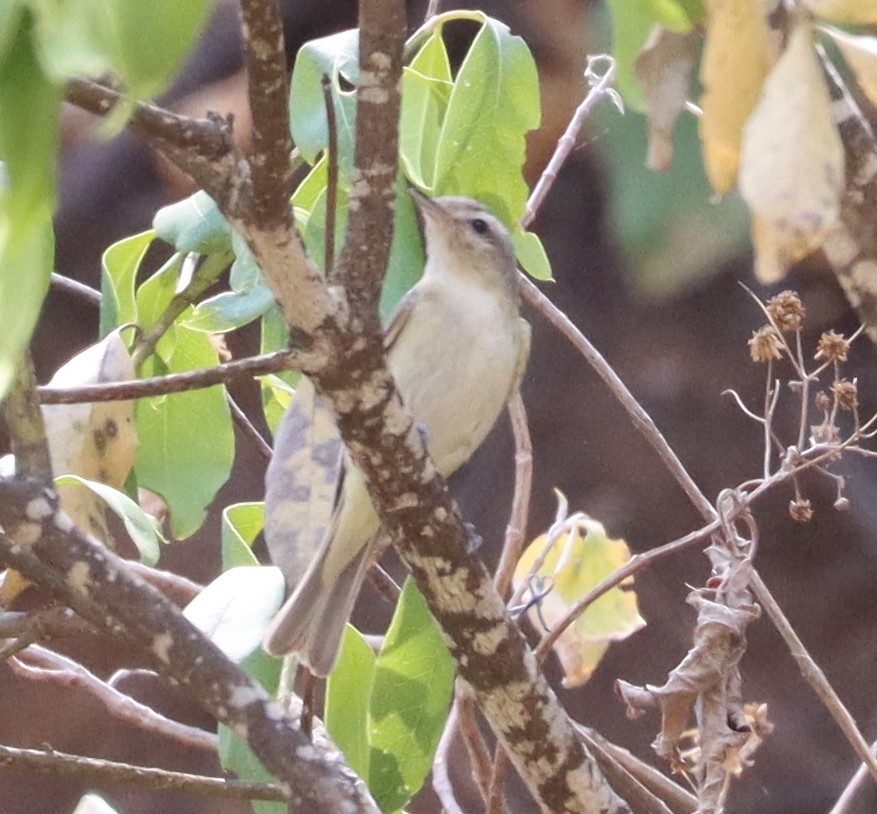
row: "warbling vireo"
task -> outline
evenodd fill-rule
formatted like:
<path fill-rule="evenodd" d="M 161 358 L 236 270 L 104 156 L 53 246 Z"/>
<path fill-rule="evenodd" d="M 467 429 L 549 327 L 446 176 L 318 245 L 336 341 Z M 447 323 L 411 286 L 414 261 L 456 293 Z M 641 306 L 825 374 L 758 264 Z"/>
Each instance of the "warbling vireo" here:
<path fill-rule="evenodd" d="M 523 375 L 530 348 L 530 326 L 520 315 L 515 256 L 509 234 L 499 220 L 481 203 L 462 197 L 431 198 L 413 190 L 415 201 L 424 221 L 427 260 L 423 276 L 401 301 L 387 329 L 385 343 L 389 366 L 403 401 L 417 423 L 424 426 L 427 448 L 440 473 L 447 477 L 464 464 L 482 443 Z M 367 570 L 375 557 L 374 540 L 381 525 L 369 496 L 364 476 L 345 455 L 341 483 L 330 527 L 317 554 L 265 634 L 264 647 L 269 653 L 280 655 L 295 652 L 315 675 L 329 675 L 337 658 L 341 637 Z M 272 517 L 272 503 L 283 499 L 271 485 L 281 464 L 275 457 L 267 472 L 267 515 Z"/>

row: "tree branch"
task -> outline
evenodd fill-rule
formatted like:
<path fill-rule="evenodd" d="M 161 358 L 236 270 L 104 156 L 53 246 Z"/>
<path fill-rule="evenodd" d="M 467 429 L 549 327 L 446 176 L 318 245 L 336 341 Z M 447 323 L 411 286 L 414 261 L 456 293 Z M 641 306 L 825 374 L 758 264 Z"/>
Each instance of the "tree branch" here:
<path fill-rule="evenodd" d="M 378 308 L 382 282 L 388 263 L 393 234 L 395 187 L 398 158 L 398 132 L 401 103 L 402 56 L 406 32 L 405 4 L 396 0 L 359 0 L 360 51 L 355 134 L 356 141 L 348 205 L 350 214 L 344 246 L 338 261 L 339 275 L 344 284 L 353 315 L 362 320 L 368 331 L 380 332 Z"/>
<path fill-rule="evenodd" d="M 377 811 L 362 785 L 344 763 L 339 753 L 322 749 L 308 741 L 261 686 L 230 661 L 158 591 L 132 574 L 122 559 L 81 532 L 58 508 L 58 499 L 52 483 L 41 416 L 30 368 L 22 363 L 7 401 L 18 407 L 6 410 L 12 436 L 28 432 L 27 455 L 19 463 L 21 475 L 11 479 L 0 479 L 0 559 L 49 590 L 92 624 L 133 642 L 160 674 L 186 688 L 195 700 L 248 743 L 270 771 L 289 788 L 292 811 L 353 809 L 366 812 Z"/>
<path fill-rule="evenodd" d="M 81 77 L 74 77 L 67 84 L 66 101 L 99 116 L 106 116 L 120 104 L 131 104 L 130 128 L 162 153 L 173 163 L 193 178 L 199 186 L 215 197 L 224 197 L 227 192 L 226 183 L 234 166 L 235 151 L 232 139 L 231 122 L 212 114 L 208 119 L 196 120 L 175 114 L 157 106 L 141 102 L 130 102 L 115 90 Z"/>
<path fill-rule="evenodd" d="M 62 388 L 43 386 L 36 388 L 41 404 L 70 404 L 74 403 L 125 400 L 151 397 L 225 384 L 245 376 L 258 376 L 307 366 L 308 354 L 302 354 L 294 350 L 282 350 L 268 354 L 231 361 L 213 367 L 139 380 L 127 381 Z"/>
<path fill-rule="evenodd" d="M 279 801 L 287 801 L 287 796 L 282 788 L 276 785 L 201 776 L 69 754 L 52 750 L 24 749 L 0 745 L 0 766 L 29 770 L 42 774 L 71 777 L 97 784 L 118 784 L 157 790 L 169 790 L 201 795 L 210 795 L 233 799 Z"/>

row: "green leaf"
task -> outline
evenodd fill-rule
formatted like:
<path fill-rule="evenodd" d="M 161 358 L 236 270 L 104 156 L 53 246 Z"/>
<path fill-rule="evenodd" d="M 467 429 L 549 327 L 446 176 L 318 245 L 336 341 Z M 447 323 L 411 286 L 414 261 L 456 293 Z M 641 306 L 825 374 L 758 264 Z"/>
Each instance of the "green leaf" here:
<path fill-rule="evenodd" d="M 54 261 L 54 237 L 51 220 L 56 194 L 56 155 L 58 144 L 58 120 L 63 89 L 49 81 L 43 73 L 35 55 L 30 15 L 7 12 L 4 37 L 10 37 L 0 68 L 0 158 L 5 164 L 5 182 L 0 188 L 0 326 L 0 398 L 5 393 L 18 356 L 30 340 L 47 290 Z M 14 36 L 9 32 L 16 21 L 18 25 Z"/>
<path fill-rule="evenodd" d="M 153 227 L 157 236 L 174 246 L 179 252 L 196 252 L 202 254 L 208 254 L 227 251 L 232 248 L 231 228 L 212 198 L 205 191 L 198 191 L 187 198 L 158 210 L 153 220 Z"/>
<path fill-rule="evenodd" d="M 634 74 L 636 60 L 651 30 L 657 21 L 646 5 L 642 0 L 607 0 L 607 5 L 612 19 L 613 35 L 613 55 L 617 64 L 617 75 L 615 86 L 624 99 L 625 105 L 630 109 L 642 112 L 646 109 L 642 87 Z"/>
<path fill-rule="evenodd" d="M 472 44 L 455 80 L 441 132 L 436 159 L 434 193 L 468 195 L 484 202 L 509 226 L 518 221 L 524 212 L 528 189 L 521 173 L 525 158 L 525 135 L 540 123 L 538 75 L 532 55 L 521 38 L 510 34 L 508 27 L 491 18 L 485 18 L 484 25 Z"/>
<path fill-rule="evenodd" d="M 640 4 L 644 6 L 644 10 L 651 14 L 655 21 L 669 30 L 680 33 L 684 33 L 690 30 L 700 19 L 703 15 L 703 8 L 701 0 L 639 0 Z"/>
<path fill-rule="evenodd" d="M 197 304 L 182 324 L 191 329 L 209 333 L 225 333 L 239 328 L 262 316 L 274 302 L 274 297 L 268 286 L 262 285 L 244 293 L 222 292 Z"/>
<path fill-rule="evenodd" d="M 55 81 L 64 82 L 73 74 L 96 76 L 108 73 L 114 68 L 112 56 L 112 15 L 109 3 L 99 3 L 92 0 L 54 0 L 54 2 L 31 2 L 36 12 L 36 30 L 40 60 L 44 69 Z"/>
<path fill-rule="evenodd" d="M 397 198 L 393 239 L 387 270 L 383 284 L 380 308 L 382 317 L 386 320 L 402 297 L 420 278 L 425 264 L 425 259 L 415 207 L 406 185 L 400 175 L 396 184 L 396 194 Z"/>
<path fill-rule="evenodd" d="M 221 532 L 222 554 L 222 567 L 224 571 L 237 566 L 258 565 L 258 561 L 252 551 L 252 545 L 264 526 L 264 502 L 259 502 L 237 503 L 227 507 L 222 511 Z"/>
<path fill-rule="evenodd" d="M 453 82 L 447 52 L 439 32 L 430 36 L 403 74 L 402 108 L 400 122 L 400 159 L 407 175 L 419 187 L 430 190 L 433 184 L 437 149 L 441 126 L 453 87 Z"/>
<path fill-rule="evenodd" d="M 111 46 L 113 50 L 113 62 L 122 77 L 130 95 L 135 98 L 150 98 L 159 93 L 179 70 L 205 24 L 213 5 L 212 0 L 151 0 L 145 3 L 140 0 L 115 0 L 111 3 L 103 3 L 110 15 Z"/>
<path fill-rule="evenodd" d="M 296 217 L 302 219 L 302 225 L 305 225 L 319 198 L 323 194 L 327 185 L 328 173 L 328 162 L 324 155 L 317 162 L 298 186 L 292 196 L 292 201 L 296 211 Z"/>
<path fill-rule="evenodd" d="M 161 525 L 157 519 L 147 513 L 127 495 L 111 486 L 70 474 L 65 474 L 55 478 L 56 485 L 77 485 L 90 490 L 102 500 L 123 522 L 127 532 L 137 548 L 142 562 L 154 566 L 158 561 L 160 554 L 160 543 L 166 542 L 161 532 Z"/>
<path fill-rule="evenodd" d="M 233 292 L 244 293 L 265 284 L 264 278 L 261 270 L 244 238 L 237 231 L 232 231 L 231 240 L 233 250 L 235 255 L 235 259 L 231 267 L 229 282 Z"/>
<path fill-rule="evenodd" d="M 549 259 L 539 236 L 532 232 L 517 230 L 512 233 L 512 241 L 514 245 L 517 259 L 526 272 L 532 277 L 539 280 L 554 280 Z"/>
<path fill-rule="evenodd" d="M 0 6 L 0 63 L 4 60 L 8 51 L 14 43 L 20 27 L 25 8 L 20 0 L 8 0 Z"/>
<path fill-rule="evenodd" d="M 171 510 L 172 533 L 177 538 L 185 538 L 195 532 L 203 521 L 207 507 L 228 477 L 234 457 L 234 436 L 224 386 L 140 400 L 137 405 L 136 422 L 141 448 L 135 468 L 138 483 L 162 495 Z M 155 354 L 147 359 L 140 370 L 145 376 L 202 369 L 217 365 L 219 360 L 207 336 L 187 328 L 179 322 L 168 330 L 158 343 Z M 136 307 L 142 329 L 148 331 L 157 323 L 173 297 L 184 256 L 178 252 L 137 290 Z M 183 322 L 189 311 L 183 313 Z"/>
<path fill-rule="evenodd" d="M 439 630 L 413 580 L 407 578 L 398 605 L 375 666 L 375 673 L 369 708 L 369 736 L 372 751 L 368 775 L 370 789 L 383 811 L 395 811 L 403 806 L 421 787 L 432 765 L 434 754 L 446 720 L 453 691 L 455 664 L 447 650 Z"/>
<path fill-rule="evenodd" d="M 102 298 L 100 312 L 100 336 L 105 336 L 120 325 L 137 321 L 137 310 L 135 298 L 135 281 L 138 270 L 155 236 L 154 231 L 148 231 L 119 240 L 104 252 L 102 259 Z"/>
<path fill-rule="evenodd" d="M 283 603 L 286 587 L 284 578 L 279 568 L 259 565 L 236 567 L 225 571 L 198 594 L 185 608 L 184 615 L 233 661 L 239 663 L 260 648 L 264 632 Z"/>
<path fill-rule="evenodd" d="M 359 632 L 349 624 L 344 635 L 337 665 L 327 680 L 325 708 L 325 724 L 333 740 L 342 751 L 350 767 L 368 784 L 368 774 L 371 751 L 369 742 L 368 719 L 368 707 L 373 683 L 376 659 L 374 652 Z"/>
<path fill-rule="evenodd" d="M 358 60 L 359 30 L 351 29 L 306 43 L 297 53 L 291 81 L 290 100 L 290 123 L 293 140 L 307 163 L 314 164 L 318 155 L 328 144 L 328 128 L 325 99 L 321 82 L 324 74 L 329 76 L 332 85 L 336 119 L 339 153 L 339 166 L 345 174 L 352 163 L 355 116 L 355 99 L 352 91 L 341 89 L 342 80 L 349 88 L 354 85 L 359 75 Z"/>
<path fill-rule="evenodd" d="M 181 252 L 177 252 L 136 290 L 135 305 L 138 323 L 144 331 L 148 331 L 155 326 L 174 296 L 178 285 L 179 277 L 185 255 Z"/>
<path fill-rule="evenodd" d="M 224 385 L 210 388 L 139 400 L 137 406 L 136 423 L 141 445 L 135 469 L 139 485 L 150 489 L 161 495 L 170 507 L 172 532 L 176 539 L 188 537 L 200 527 L 206 515 L 206 511 L 221 486 L 227 481 L 234 458 L 234 435 Z M 160 340 L 157 347 L 158 358 L 151 357 L 143 364 L 143 374 L 147 376 L 170 372 L 181 372 L 215 366 L 219 361 L 207 335 L 175 325 Z"/>

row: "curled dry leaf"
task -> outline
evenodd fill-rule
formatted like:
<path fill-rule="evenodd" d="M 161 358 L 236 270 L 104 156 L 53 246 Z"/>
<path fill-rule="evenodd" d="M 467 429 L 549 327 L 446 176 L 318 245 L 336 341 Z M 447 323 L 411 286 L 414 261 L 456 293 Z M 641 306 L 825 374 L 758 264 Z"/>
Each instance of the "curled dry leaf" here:
<path fill-rule="evenodd" d="M 773 64 L 774 50 L 762 0 L 707 0 L 707 31 L 700 75 L 705 91 L 701 100 L 702 113 L 700 130 L 707 175 L 714 190 L 719 194 L 725 194 L 735 186 L 740 161 L 742 130 L 758 102 L 763 83 Z"/>
<path fill-rule="evenodd" d="M 818 17 L 838 23 L 852 25 L 877 24 L 877 0 L 802 0 L 802 5 Z"/>
<path fill-rule="evenodd" d="M 660 26 L 655 26 L 636 60 L 635 71 L 638 80 L 643 89 L 649 126 L 648 168 L 654 171 L 668 170 L 672 161 L 673 133 L 676 122 L 689 98 L 692 78 L 697 61 L 700 36 L 696 30 L 684 33 L 670 31 Z"/>
<path fill-rule="evenodd" d="M 838 222 L 844 179 L 844 151 L 832 114 L 828 90 L 813 46 L 812 27 L 803 19 L 796 24 L 786 48 L 764 85 L 761 100 L 745 128 L 739 182 L 741 192 L 752 212 L 757 276 L 762 283 L 772 283 L 782 278 L 791 264 L 819 247 L 828 232 Z"/>
<path fill-rule="evenodd" d="M 873 105 L 877 105 L 877 36 L 853 35 L 827 26 L 824 30 L 828 33 L 837 45 L 846 61 L 854 73 L 858 85 Z"/>
<path fill-rule="evenodd" d="M 56 476 L 70 474 L 109 485 L 117 489 L 122 489 L 134 463 L 138 443 L 133 421 L 134 401 L 112 401 L 108 402 L 44 406 L 43 411 L 53 470 Z M 72 358 L 59 369 L 51 380 L 50 385 L 59 388 L 112 382 L 134 379 L 136 374 L 126 347 L 117 330 Z M 104 503 L 91 491 L 79 485 L 60 485 L 58 489 L 61 507 L 79 527 L 112 547 L 113 541 L 106 524 Z M 15 572 L 9 572 L 0 592 L 0 606 L 7 606 L 28 583 Z"/>
<path fill-rule="evenodd" d="M 602 524 L 592 519 L 583 517 L 549 550 L 536 574 L 551 581 L 552 589 L 529 612 L 531 623 L 541 632 L 544 623 L 550 628 L 564 618 L 571 608 L 593 588 L 630 559 L 629 549 L 623 540 L 609 538 Z M 569 688 L 586 683 L 611 643 L 626 638 L 644 626 L 645 622 L 639 615 L 631 578 L 620 587 L 609 591 L 589 606 L 585 613 L 563 632 L 553 647 L 564 671 L 563 685 Z M 517 565 L 514 577 L 515 588 L 529 577 L 538 558 L 544 553 L 549 537 L 543 534 L 528 546 Z"/>
<path fill-rule="evenodd" d="M 628 706 L 629 717 L 636 717 L 647 709 L 658 708 L 662 716 L 662 729 L 653 744 L 656 753 L 674 764 L 678 763 L 678 745 L 693 714 L 697 718 L 700 747 L 694 772 L 698 788 L 700 811 L 715 811 L 726 791 L 730 775 L 739 773 L 741 761 L 732 759 L 750 743 L 750 733 L 743 710 L 739 661 L 745 651 L 746 627 L 760 615 L 756 605 L 731 608 L 712 600 L 707 590 L 693 592 L 687 600 L 699 611 L 692 649 L 670 674 L 664 685 L 639 687 L 618 679 L 616 690 Z"/>

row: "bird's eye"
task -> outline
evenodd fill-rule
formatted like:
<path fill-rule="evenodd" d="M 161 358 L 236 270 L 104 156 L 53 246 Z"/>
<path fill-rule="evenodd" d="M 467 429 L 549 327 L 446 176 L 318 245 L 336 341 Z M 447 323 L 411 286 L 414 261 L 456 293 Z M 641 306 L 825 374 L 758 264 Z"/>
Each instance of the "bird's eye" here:
<path fill-rule="evenodd" d="M 484 234 L 489 231 L 489 227 L 486 221 L 480 218 L 476 218 L 471 221 L 471 225 L 474 231 L 479 234 Z"/>

